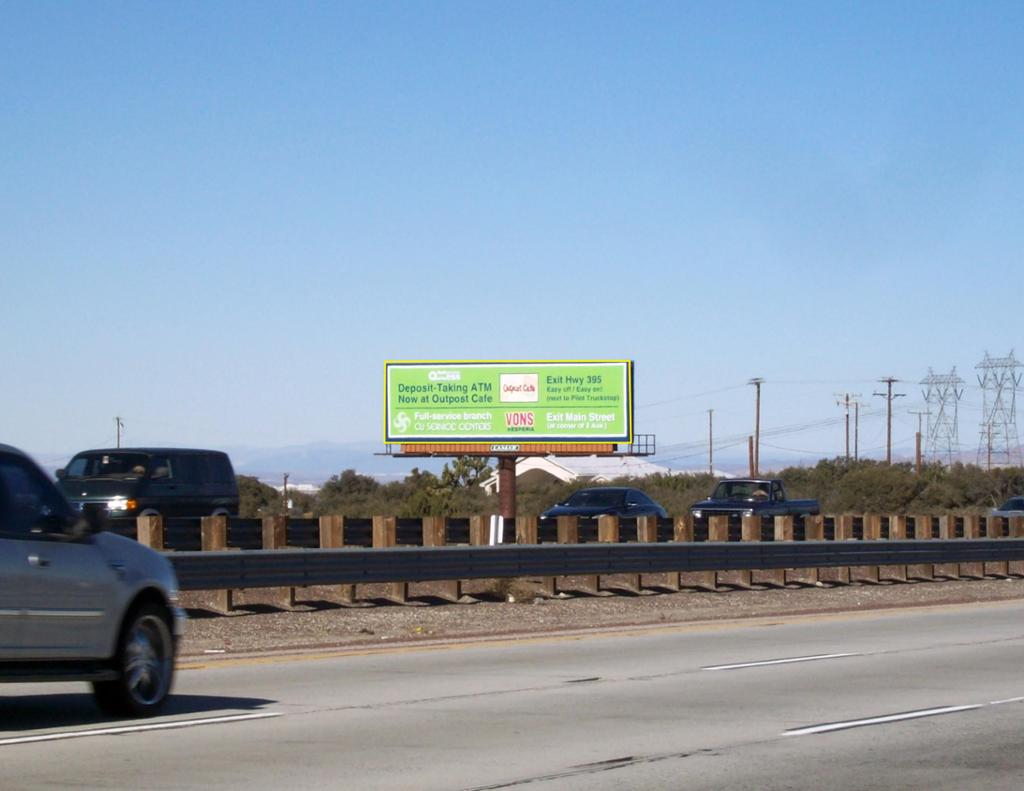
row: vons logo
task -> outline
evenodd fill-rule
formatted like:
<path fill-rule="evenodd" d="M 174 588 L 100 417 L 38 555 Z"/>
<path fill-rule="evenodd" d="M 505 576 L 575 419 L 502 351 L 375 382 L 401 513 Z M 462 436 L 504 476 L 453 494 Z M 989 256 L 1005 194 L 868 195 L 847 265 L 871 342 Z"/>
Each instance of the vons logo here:
<path fill-rule="evenodd" d="M 500 402 L 537 402 L 539 398 L 538 374 L 500 374 L 500 396 Z"/>
<path fill-rule="evenodd" d="M 505 424 L 507 429 L 533 429 L 535 418 L 534 412 L 526 411 L 520 412 L 509 412 L 505 414 Z"/>

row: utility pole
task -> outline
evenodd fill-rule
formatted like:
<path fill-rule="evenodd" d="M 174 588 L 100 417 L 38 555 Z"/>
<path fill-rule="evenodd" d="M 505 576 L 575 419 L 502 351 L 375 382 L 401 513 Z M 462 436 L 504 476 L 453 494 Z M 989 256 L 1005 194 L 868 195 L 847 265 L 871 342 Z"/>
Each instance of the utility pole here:
<path fill-rule="evenodd" d="M 713 459 L 713 409 L 708 409 L 708 454 L 709 474 L 714 476 Z"/>
<path fill-rule="evenodd" d="M 905 396 L 907 394 L 892 394 L 893 384 L 899 380 L 891 376 L 880 379 L 879 382 L 887 385 L 887 393 L 873 393 L 874 396 L 883 397 L 887 398 L 887 439 L 886 464 L 891 466 L 892 456 L 892 402 L 893 398 Z"/>
<path fill-rule="evenodd" d="M 851 403 L 856 404 L 852 399 L 860 398 L 860 394 L 852 395 L 848 393 L 841 394 L 835 393 L 836 398 L 842 398 L 842 400 L 837 400 L 836 404 L 845 408 L 845 458 L 848 463 L 850 460 L 850 409 Z"/>
<path fill-rule="evenodd" d="M 910 410 L 909 414 L 918 416 L 918 428 L 915 439 L 915 474 L 920 476 L 922 469 L 922 419 L 925 415 L 930 417 L 930 411 L 921 412 Z"/>
<path fill-rule="evenodd" d="M 749 380 L 748 384 L 754 385 L 756 390 L 755 421 L 755 429 L 752 458 L 752 476 L 759 476 L 759 446 L 760 424 L 760 413 L 761 385 L 764 381 L 764 378 L 756 377 Z"/>
<path fill-rule="evenodd" d="M 123 419 L 119 417 L 115 417 L 116 439 L 116 447 L 119 448 L 121 447 L 121 433 L 124 427 Z"/>
<path fill-rule="evenodd" d="M 288 484 L 289 474 L 284 472 L 283 477 L 282 502 L 282 508 L 284 513 L 287 514 L 289 509 L 288 508 L 288 497 L 287 493 L 288 491 L 287 486 Z"/>
<path fill-rule="evenodd" d="M 859 401 L 854 401 L 855 415 L 854 447 L 854 461 L 859 462 L 859 409 L 860 405 Z"/>

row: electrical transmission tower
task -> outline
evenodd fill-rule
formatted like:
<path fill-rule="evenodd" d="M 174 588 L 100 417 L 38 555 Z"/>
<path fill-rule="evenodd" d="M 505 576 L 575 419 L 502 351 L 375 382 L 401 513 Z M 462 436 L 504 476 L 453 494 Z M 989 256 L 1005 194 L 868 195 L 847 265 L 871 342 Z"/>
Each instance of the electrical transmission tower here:
<path fill-rule="evenodd" d="M 927 388 L 922 392 L 927 404 L 927 428 L 925 454 L 932 461 L 944 461 L 951 465 L 959 451 L 958 426 L 958 404 L 964 392 L 962 386 L 965 382 L 957 375 L 955 366 L 949 375 L 936 375 L 930 367 L 928 371 L 928 376 L 919 383 Z"/>
<path fill-rule="evenodd" d="M 1022 376 L 1016 370 L 1024 366 L 1015 359 L 1012 349 L 1009 356 L 1004 358 L 993 358 L 986 352 L 984 360 L 975 367 L 979 371 L 978 380 L 983 392 L 983 413 L 978 458 L 978 465 L 985 464 L 988 469 L 1001 464 L 1007 466 L 1021 463 L 1021 450 L 1017 433 L 1015 404 L 1017 391 L 1020 387 Z"/>

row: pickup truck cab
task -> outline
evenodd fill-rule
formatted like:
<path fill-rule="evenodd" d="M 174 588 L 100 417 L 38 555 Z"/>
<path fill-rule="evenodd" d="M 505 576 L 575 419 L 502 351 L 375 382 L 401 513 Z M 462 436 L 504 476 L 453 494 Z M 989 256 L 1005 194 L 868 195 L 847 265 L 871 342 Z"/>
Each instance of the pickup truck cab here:
<path fill-rule="evenodd" d="M 695 503 L 689 509 L 696 520 L 717 515 L 724 515 L 736 518 L 744 516 L 781 516 L 789 515 L 798 516 L 811 515 L 820 513 L 819 503 L 815 500 L 791 500 L 787 497 L 783 483 L 778 479 L 731 479 L 719 482 L 708 499 Z"/>

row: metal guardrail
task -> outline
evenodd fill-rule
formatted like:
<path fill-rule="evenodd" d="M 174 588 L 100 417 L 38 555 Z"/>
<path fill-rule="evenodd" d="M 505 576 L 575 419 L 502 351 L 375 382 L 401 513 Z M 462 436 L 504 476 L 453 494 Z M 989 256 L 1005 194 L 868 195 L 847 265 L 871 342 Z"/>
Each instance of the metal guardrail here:
<path fill-rule="evenodd" d="M 566 545 L 513 545 L 493 547 L 405 547 L 389 549 L 332 549 L 195 552 L 172 552 L 165 555 L 173 563 L 182 590 L 216 590 L 344 584 L 415 582 L 496 578 L 813 568 L 1024 561 L 1024 539 L 953 540 L 850 542 L 651 543 Z"/>

